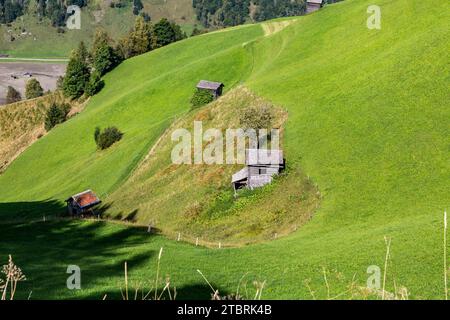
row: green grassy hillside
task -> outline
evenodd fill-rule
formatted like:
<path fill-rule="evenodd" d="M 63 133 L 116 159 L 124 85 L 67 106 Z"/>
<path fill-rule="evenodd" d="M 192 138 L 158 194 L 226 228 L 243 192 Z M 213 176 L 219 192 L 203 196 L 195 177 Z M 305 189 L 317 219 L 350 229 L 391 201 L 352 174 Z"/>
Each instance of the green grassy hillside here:
<path fill-rule="evenodd" d="M 61 200 L 80 189 L 93 188 L 104 198 L 121 184 L 175 117 L 185 113 L 190 109 L 189 100 L 199 79 L 204 78 L 222 80 L 230 88 L 239 83 L 243 77 L 250 72 L 249 53 L 241 44 L 262 34 L 260 26 L 254 25 L 232 31 L 192 38 L 156 51 L 150 55 L 144 55 L 124 62 L 112 73 L 105 77 L 106 87 L 101 93 L 91 99 L 86 111 L 52 131 L 26 151 L 0 178 L 0 192 L 2 201 L 32 201 L 53 198 Z M 124 138 L 113 148 L 101 152 L 97 151 L 93 135 L 96 126 L 104 127 L 114 125 L 124 132 Z M 51 168 L 51 172 L 44 173 L 41 168 Z M 11 180 L 18 182 L 15 186 L 5 182 Z M 28 175 L 22 175 L 23 170 L 29 171 Z M 42 153 L 42 149 L 53 151 Z M 43 173 L 48 177 L 42 181 Z"/>
<path fill-rule="evenodd" d="M 305 171 L 318 186 L 323 197 L 320 209 L 309 223 L 287 237 L 261 244 L 241 248 L 211 249 L 196 247 L 120 226 L 93 222 L 59 222 L 0 226 L 3 237 L 0 247 L 0 254 L 16 253 L 18 263 L 31 275 L 27 287 L 43 297 L 87 297 L 97 299 L 107 292 L 118 294 L 123 260 L 130 261 L 133 277 L 152 279 L 156 253 L 162 245 L 166 253 L 163 270 L 186 296 L 199 297 L 206 289 L 195 270 L 200 269 L 223 291 L 234 291 L 244 273 L 248 279 L 267 280 L 264 298 L 312 298 L 303 281 L 307 280 L 318 297 L 327 297 L 321 268 L 328 270 L 333 295 L 345 289 L 355 275 L 357 285 L 365 286 L 367 266 L 384 264 L 384 235 L 393 239 L 387 281 L 389 291 L 394 291 L 394 284 L 406 287 L 413 298 L 443 298 L 442 241 L 442 215 L 450 200 L 448 186 L 450 167 L 448 160 L 450 128 L 448 121 L 450 114 L 448 88 L 448 4 L 419 1 L 349 0 L 325 8 L 320 12 L 300 18 L 278 32 L 264 37 L 261 26 L 253 25 L 193 38 L 127 61 L 106 77 L 106 88 L 92 100 L 85 111 L 33 145 L 0 176 L 0 213 L 5 220 L 16 216 L 41 218 L 43 212 L 61 211 L 61 201 L 68 194 L 88 187 L 98 191 L 105 200 L 114 191 L 118 192 L 133 170 L 174 117 L 186 113 L 192 89 L 198 79 L 206 78 L 224 81 L 229 89 L 242 82 L 259 95 L 288 110 L 284 146 L 290 165 Z M 96 152 L 92 136 L 95 125 L 116 125 L 125 132 L 124 139 L 107 152 Z M 84 268 L 88 279 L 83 290 L 74 293 L 64 288 L 64 267 L 75 262 Z M 367 5 L 378 4 L 382 10 L 382 30 L 367 30 Z M 61 279 L 61 287 L 49 283 L 54 279 Z M 90 246 L 76 239 L 91 239 Z"/>
<path fill-rule="evenodd" d="M 128 180 L 105 200 L 102 209 L 104 217 L 118 219 L 145 225 L 151 224 L 160 229 L 165 235 L 172 236 L 182 233 L 183 239 L 195 242 L 197 237 L 203 242 L 221 241 L 227 245 L 238 245 L 272 239 L 276 237 L 288 234 L 308 222 L 320 203 L 320 194 L 314 185 L 298 167 L 288 165 L 287 170 L 270 185 L 255 191 L 239 190 L 236 198 L 230 182 L 232 175 L 241 169 L 244 165 L 177 165 L 172 163 L 171 152 L 174 145 L 171 140 L 171 133 L 180 127 L 193 132 L 194 121 L 202 121 L 202 127 L 204 132 L 210 128 L 220 129 L 225 135 L 226 128 L 240 128 L 239 115 L 243 109 L 252 106 L 271 106 L 274 115 L 273 128 L 281 128 L 280 140 L 283 140 L 283 127 L 287 117 L 286 110 L 272 105 L 267 101 L 257 97 L 244 87 L 239 86 L 208 106 L 193 111 L 176 121 L 165 133 Z M 204 149 L 208 145 L 204 141 Z"/>
<path fill-rule="evenodd" d="M 26 15 L 12 23 L 11 27 L 4 25 L 0 25 L 0 53 L 8 54 L 14 57 L 29 58 L 53 58 L 68 57 L 72 49 L 76 48 L 80 41 L 88 43 L 92 41 L 96 28 L 104 28 L 115 40 L 124 35 L 132 28 L 135 18 L 132 12 L 131 2 L 124 2 L 127 6 L 120 8 L 109 8 L 110 1 L 91 1 L 89 6 L 83 9 L 81 15 L 81 30 L 71 30 L 65 29 L 65 33 L 58 33 L 56 28 L 52 27 L 48 20 L 41 21 L 32 13 Z M 142 0 L 144 11 L 150 15 L 153 22 L 157 22 L 162 18 L 167 18 L 178 23 L 187 34 L 191 33 L 197 22 L 191 0 Z M 15 35 L 16 40 L 12 42 L 9 41 L 9 34 Z M 22 36 L 22 29 L 26 30 L 27 34 Z M 9 29 L 13 33 L 8 33 Z"/>

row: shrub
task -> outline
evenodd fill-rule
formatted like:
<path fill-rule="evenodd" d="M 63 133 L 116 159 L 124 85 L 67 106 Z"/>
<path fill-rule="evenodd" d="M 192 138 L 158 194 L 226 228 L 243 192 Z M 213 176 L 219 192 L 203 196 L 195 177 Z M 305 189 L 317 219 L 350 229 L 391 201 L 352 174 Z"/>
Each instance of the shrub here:
<path fill-rule="evenodd" d="M 85 92 L 87 96 L 92 96 L 99 92 L 103 87 L 104 86 L 104 82 L 101 78 L 99 73 L 95 71 L 95 72 L 92 73 L 85 89 Z"/>
<path fill-rule="evenodd" d="M 63 104 L 59 105 L 54 102 L 53 102 L 46 114 L 45 125 L 45 127 L 46 131 L 50 131 L 52 128 L 58 124 L 63 123 L 67 118 L 67 116 L 70 111 L 70 105 L 68 104 Z"/>
<path fill-rule="evenodd" d="M 26 87 L 25 95 L 27 99 L 31 99 L 36 98 L 42 96 L 44 92 L 38 80 L 37 80 L 33 78 L 27 82 Z"/>
<path fill-rule="evenodd" d="M 97 144 L 98 144 L 98 140 L 100 133 L 101 132 L 99 127 L 96 127 L 94 133 L 94 139 L 96 143 Z"/>
<path fill-rule="evenodd" d="M 210 91 L 206 90 L 197 89 L 192 98 L 191 99 L 191 104 L 193 109 L 196 108 L 200 107 L 209 103 L 213 101 L 214 100 L 214 96 Z"/>
<path fill-rule="evenodd" d="M 251 106 L 246 108 L 241 111 L 239 118 L 241 126 L 245 129 L 269 129 L 271 128 L 274 116 L 270 105 L 264 105 L 262 106 Z"/>
<path fill-rule="evenodd" d="M 21 99 L 21 95 L 16 89 L 11 86 L 8 86 L 8 88 L 6 98 L 6 103 L 8 104 L 20 101 Z"/>
<path fill-rule="evenodd" d="M 120 130 L 115 127 L 111 127 L 105 128 L 102 132 L 98 127 L 95 129 L 94 138 L 98 148 L 102 150 L 109 148 L 112 145 L 116 142 L 122 139 L 123 133 L 119 131 Z"/>

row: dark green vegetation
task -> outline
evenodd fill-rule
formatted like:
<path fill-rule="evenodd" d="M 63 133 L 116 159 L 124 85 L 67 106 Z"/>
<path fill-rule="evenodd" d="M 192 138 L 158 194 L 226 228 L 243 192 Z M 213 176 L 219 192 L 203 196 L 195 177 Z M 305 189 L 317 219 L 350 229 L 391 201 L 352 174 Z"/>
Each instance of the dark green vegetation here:
<path fill-rule="evenodd" d="M 22 99 L 21 95 L 14 87 L 10 86 L 8 86 L 6 98 L 6 103 L 9 104 L 20 101 Z"/>
<path fill-rule="evenodd" d="M 97 127 L 95 130 L 94 135 L 94 139 L 99 149 L 103 150 L 108 148 L 116 142 L 121 140 L 123 135 L 123 133 L 115 127 L 110 127 L 103 129 L 105 130 L 99 130 L 101 129 Z"/>
<path fill-rule="evenodd" d="M 193 0 L 193 5 L 196 11 L 197 19 L 202 23 L 204 27 L 230 26 L 234 26 L 242 24 L 248 21 L 262 21 L 280 17 L 298 16 L 304 14 L 306 9 L 306 0 L 279 0 L 275 1 L 271 0 L 199 0 Z"/>
<path fill-rule="evenodd" d="M 44 94 L 43 89 L 41 86 L 41 85 L 37 79 L 32 78 L 27 82 L 26 87 L 25 95 L 27 99 L 31 99 L 39 97 L 43 95 Z"/>
<path fill-rule="evenodd" d="M 104 86 L 104 82 L 101 78 L 99 72 L 95 71 L 91 73 L 89 81 L 86 86 L 85 91 L 85 92 L 87 96 L 92 96 L 98 93 Z"/>
<path fill-rule="evenodd" d="M 81 42 L 78 49 L 72 53 L 70 60 L 67 67 L 62 86 L 63 88 L 64 95 L 73 99 L 81 97 L 84 93 L 88 84 L 90 77 L 90 69 L 89 69 L 87 52 L 83 42 Z"/>
<path fill-rule="evenodd" d="M 127 59 L 134 56 L 139 55 L 158 48 L 165 46 L 169 44 L 186 38 L 186 34 L 181 29 L 178 25 L 163 18 L 158 23 L 154 24 L 145 21 L 144 17 L 140 16 L 136 18 L 134 27 L 127 35 L 119 40 L 116 50 L 121 59 Z"/>
<path fill-rule="evenodd" d="M 222 291 L 233 292 L 244 273 L 249 280 L 267 280 L 264 298 L 311 298 L 305 279 L 318 297 L 327 297 L 321 268 L 328 270 L 331 295 L 341 293 L 354 278 L 358 286 L 366 285 L 368 265 L 384 266 L 385 236 L 392 238 L 391 259 L 388 267 L 387 290 L 405 286 L 413 298 L 443 298 L 442 233 L 442 215 L 450 200 L 448 189 L 449 174 L 448 147 L 450 109 L 448 105 L 448 33 L 449 13 L 446 3 L 402 0 L 353 1 L 349 0 L 297 19 L 283 29 L 265 36 L 260 25 L 243 26 L 188 39 L 128 60 L 105 76 L 105 88 L 91 99 L 85 111 L 56 128 L 29 148 L 0 176 L 1 228 L 0 256 L 5 259 L 10 252 L 29 278 L 21 297 L 26 298 L 33 287 L 33 298 L 101 298 L 104 293 L 116 294 L 122 284 L 123 261 L 128 260 L 132 279 L 146 281 L 154 276 L 155 255 L 164 246 L 163 271 L 179 289 L 190 297 L 200 297 L 199 291 L 210 293 L 195 270 L 199 269 Z M 230 89 L 242 82 L 259 96 L 287 109 L 289 116 L 286 123 L 283 148 L 292 169 L 310 176 L 322 195 L 320 205 L 311 220 L 289 235 L 276 240 L 238 248 L 218 248 L 219 239 L 211 239 L 215 249 L 206 249 L 120 225 L 81 221 L 11 224 L 3 224 L 12 219 L 37 219 L 62 212 L 62 200 L 69 195 L 92 187 L 109 206 L 105 212 L 147 222 L 159 214 L 158 204 L 151 201 L 140 207 L 143 198 L 152 199 L 153 186 L 145 184 L 145 178 L 161 182 L 168 174 L 163 163 L 139 174 L 137 166 L 176 117 L 185 116 L 195 83 L 204 78 L 221 80 Z M 125 134 L 121 142 L 99 153 L 91 136 L 96 126 L 105 127 L 115 123 Z M 257 200 L 250 206 L 255 225 L 259 214 L 268 218 L 268 206 L 278 202 L 292 205 L 295 214 L 297 197 L 276 187 L 267 194 L 274 197 L 269 204 Z M 67 264 L 79 264 L 86 276 L 82 291 L 68 291 L 65 286 Z M 365 24 L 367 5 L 378 4 L 383 11 L 382 30 L 368 30 Z M 191 233 L 200 229 L 175 210 L 174 218 Z M 183 201 L 183 188 L 171 188 L 167 195 L 174 198 L 172 209 Z M 232 236 L 249 226 L 245 217 L 227 231 Z M 230 203 L 226 195 L 217 197 L 217 212 L 225 212 Z M 196 167 L 195 178 L 203 173 Z"/>
<path fill-rule="evenodd" d="M 116 46 L 114 42 L 104 30 L 100 29 L 96 32 L 90 52 L 89 53 L 83 41 L 79 43 L 78 48 L 72 52 L 67 68 L 65 77 L 62 79 L 60 84 L 65 96 L 74 99 L 80 98 L 84 94 L 89 97 L 98 93 L 104 86 L 104 81 L 100 78 L 114 68 L 124 60 L 150 51 L 183 39 L 187 37 L 181 30 L 179 26 L 164 19 L 153 26 L 151 23 L 145 21 L 145 19 L 140 15 L 136 20 L 134 28 L 130 31 L 128 35 L 122 38 Z M 37 88 L 33 88 L 32 92 L 38 92 Z"/>
<path fill-rule="evenodd" d="M 52 102 L 50 107 L 48 109 L 45 119 L 45 128 L 48 132 L 49 131 L 54 127 L 59 124 L 63 123 L 66 120 L 71 108 L 69 104 L 65 103 L 61 103 Z"/>
<path fill-rule="evenodd" d="M 214 100 L 214 96 L 210 91 L 206 90 L 197 89 L 194 93 L 191 99 L 191 102 L 192 108 L 196 108 L 207 104 L 213 101 Z"/>
<path fill-rule="evenodd" d="M 13 21 L 18 17 L 23 15 L 24 9 L 24 3 L 20 1 L 4 0 L 0 0 L 0 24 L 2 24 L 9 23 Z"/>

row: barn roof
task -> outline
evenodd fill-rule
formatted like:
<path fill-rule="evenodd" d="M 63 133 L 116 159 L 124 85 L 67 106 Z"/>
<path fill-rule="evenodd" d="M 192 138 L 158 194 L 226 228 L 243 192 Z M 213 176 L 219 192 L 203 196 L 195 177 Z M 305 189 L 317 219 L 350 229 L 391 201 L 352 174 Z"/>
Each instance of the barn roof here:
<path fill-rule="evenodd" d="M 258 149 L 246 149 L 246 165 L 279 165 L 284 163 L 283 154 L 283 150 Z"/>
<path fill-rule="evenodd" d="M 247 166 L 236 173 L 232 175 L 232 183 L 237 182 L 248 178 L 248 171 Z"/>
<path fill-rule="evenodd" d="M 322 4 L 323 1 L 321 0 L 307 0 L 307 3 L 318 4 Z"/>
<path fill-rule="evenodd" d="M 223 86 L 224 86 L 224 84 L 219 82 L 215 82 L 204 80 L 199 80 L 201 81 L 197 84 L 197 88 L 201 89 L 216 90 Z"/>
<path fill-rule="evenodd" d="M 74 195 L 65 201 L 67 201 L 72 200 L 77 203 L 80 208 L 82 209 L 93 206 L 100 203 L 100 199 L 96 196 L 94 192 L 90 190 L 88 190 Z"/>

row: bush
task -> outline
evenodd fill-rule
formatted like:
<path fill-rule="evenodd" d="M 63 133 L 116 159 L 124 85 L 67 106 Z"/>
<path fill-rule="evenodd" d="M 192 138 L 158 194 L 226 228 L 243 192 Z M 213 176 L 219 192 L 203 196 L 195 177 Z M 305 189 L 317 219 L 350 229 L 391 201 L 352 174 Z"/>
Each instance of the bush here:
<path fill-rule="evenodd" d="M 251 106 L 242 110 L 239 117 L 240 121 L 240 125 L 245 129 L 271 129 L 272 124 L 274 116 L 272 111 L 272 107 L 268 105 L 264 105 L 262 106 Z"/>
<path fill-rule="evenodd" d="M 6 103 L 8 104 L 20 101 L 21 99 L 21 95 L 16 89 L 11 86 L 8 86 L 8 88 L 6 98 Z"/>
<path fill-rule="evenodd" d="M 31 99 L 36 98 L 42 96 L 44 92 L 38 80 L 37 80 L 33 78 L 29 80 L 26 85 L 26 90 L 25 95 L 27 99 Z"/>
<path fill-rule="evenodd" d="M 96 127 L 95 131 L 94 132 L 94 139 L 96 143 L 97 144 L 98 144 L 98 140 L 100 133 L 101 132 L 99 127 Z"/>
<path fill-rule="evenodd" d="M 108 148 L 116 142 L 122 139 L 123 133 L 119 131 L 120 130 L 115 127 L 110 127 L 106 128 L 102 131 L 98 127 L 95 129 L 94 138 L 98 148 L 101 150 L 107 149 Z"/>
<path fill-rule="evenodd" d="M 207 90 L 197 89 L 192 98 L 191 99 L 191 104 L 193 109 L 196 108 L 200 107 L 209 103 L 213 101 L 214 100 L 214 96 L 211 92 Z"/>
<path fill-rule="evenodd" d="M 92 96 L 99 92 L 103 87 L 104 86 L 104 82 L 101 78 L 98 72 L 93 72 L 90 77 L 89 81 L 85 89 L 85 92 L 87 96 Z"/>
<path fill-rule="evenodd" d="M 66 121 L 68 113 L 70 112 L 70 105 L 68 104 L 63 104 L 59 105 L 55 103 L 52 103 L 51 107 L 49 109 L 46 114 L 45 125 L 46 132 L 47 131 L 49 131 L 55 126 Z"/>

